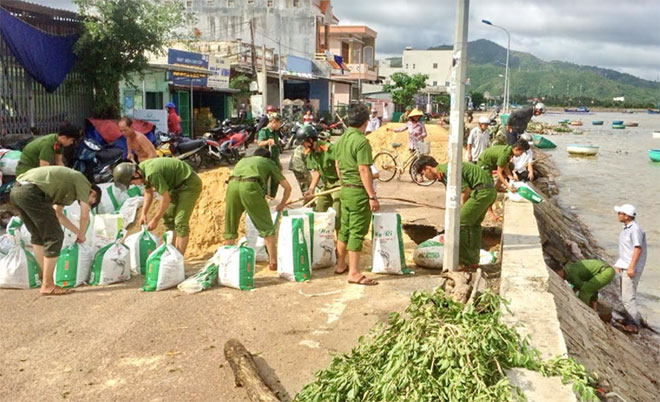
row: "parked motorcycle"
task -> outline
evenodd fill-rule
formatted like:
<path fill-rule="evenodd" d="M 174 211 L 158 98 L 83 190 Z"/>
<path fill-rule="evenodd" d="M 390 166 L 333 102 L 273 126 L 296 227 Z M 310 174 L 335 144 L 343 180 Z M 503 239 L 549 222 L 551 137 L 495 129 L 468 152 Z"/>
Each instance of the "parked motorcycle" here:
<path fill-rule="evenodd" d="M 122 159 L 123 151 L 121 148 L 104 148 L 94 140 L 86 138 L 78 143 L 73 161 L 72 168 L 81 172 L 93 183 L 104 183 L 112 181 L 112 168 L 116 163 Z"/>
<path fill-rule="evenodd" d="M 245 129 L 236 132 L 232 131 L 236 128 L 226 125 L 224 130 L 212 130 L 204 135 L 207 147 L 207 155 L 213 160 L 217 162 L 225 162 L 228 164 L 234 164 L 244 156 L 249 142 L 249 132 Z"/>
<path fill-rule="evenodd" d="M 171 135 L 159 132 L 157 136 L 157 141 L 156 152 L 159 157 L 175 157 L 188 163 L 194 170 L 198 170 L 203 165 L 203 150 L 206 148 L 207 144 L 205 139 L 191 139 L 178 135 Z"/>
<path fill-rule="evenodd" d="M 315 128 L 316 128 L 317 132 L 322 132 L 326 131 L 331 133 L 331 135 L 339 136 L 343 134 L 345 128 L 342 122 L 338 120 L 332 123 L 326 122 L 325 118 L 321 118 Z"/>

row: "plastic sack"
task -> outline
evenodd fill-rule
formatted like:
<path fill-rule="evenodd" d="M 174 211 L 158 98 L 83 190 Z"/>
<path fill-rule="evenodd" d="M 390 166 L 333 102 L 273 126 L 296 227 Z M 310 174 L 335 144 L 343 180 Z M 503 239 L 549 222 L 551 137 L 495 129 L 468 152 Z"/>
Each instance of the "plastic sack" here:
<path fill-rule="evenodd" d="M 97 248 L 104 247 L 111 243 L 114 243 L 115 240 L 122 231 L 123 225 L 122 215 L 118 214 L 98 214 L 95 215 L 93 231 L 94 231 L 94 243 Z"/>
<path fill-rule="evenodd" d="M 131 276 L 130 267 L 130 252 L 128 248 L 121 243 L 121 239 L 117 238 L 114 243 L 109 244 L 99 249 L 95 254 L 88 284 L 91 285 L 107 285 L 118 282 L 129 280 Z"/>
<path fill-rule="evenodd" d="M 177 286 L 179 290 L 187 294 L 192 294 L 200 292 L 209 288 L 215 283 L 217 282 L 218 274 L 218 266 L 209 261 L 204 268 L 203 268 L 193 276 L 187 278 Z"/>
<path fill-rule="evenodd" d="M 73 242 L 73 244 L 62 249 L 56 263 L 54 274 L 54 279 L 55 285 L 64 288 L 71 288 L 79 286 L 88 281 L 91 267 L 94 257 L 94 250 L 88 245 Z"/>
<path fill-rule="evenodd" d="M 2 175 L 11 176 L 16 176 L 16 168 L 20 159 L 22 152 L 17 150 L 12 150 L 4 153 L 0 158 L 0 171 Z"/>
<path fill-rule="evenodd" d="M 80 211 L 80 203 L 77 201 L 68 206 L 64 207 L 63 212 L 64 214 L 75 227 L 79 227 L 81 209 Z M 85 245 L 96 250 L 94 234 L 94 228 L 95 214 L 90 211 L 85 233 Z M 75 233 L 64 227 L 62 227 L 64 234 L 63 247 L 65 248 L 72 245 L 77 242 L 77 237 Z"/>
<path fill-rule="evenodd" d="M 16 230 L 20 231 L 21 240 L 26 247 L 31 246 L 31 233 L 28 231 L 21 218 L 17 216 L 13 216 L 9 221 L 6 228 L 7 234 L 12 230 Z"/>
<path fill-rule="evenodd" d="M 124 201 L 129 198 L 127 192 L 118 187 L 113 183 L 103 183 L 98 185 L 102 192 L 101 199 L 97 207 L 97 213 L 104 214 L 115 213 L 120 209 Z"/>
<path fill-rule="evenodd" d="M 427 268 L 436 269 L 440 269 L 443 267 L 444 249 L 444 235 L 438 235 L 421 243 L 417 246 L 413 254 L 413 259 L 416 265 Z"/>
<path fill-rule="evenodd" d="M 403 239 L 400 215 L 396 213 L 377 213 L 372 215 L 372 273 L 395 274 L 403 274 L 408 273 L 405 262 L 405 257 L 403 249 Z"/>
<path fill-rule="evenodd" d="M 524 202 L 539 203 L 544 199 L 538 193 L 525 182 L 513 182 L 512 185 L 516 188 L 517 192 L 513 193 L 507 190 L 507 196 L 511 201 L 516 202 Z"/>
<path fill-rule="evenodd" d="M 145 281 L 142 290 L 147 292 L 164 290 L 176 286 L 185 280 L 184 259 L 182 255 L 172 243 L 174 235 L 173 231 L 167 231 L 164 236 L 165 242 L 149 255 L 147 262 L 147 268 L 145 274 Z"/>
<path fill-rule="evenodd" d="M 492 264 L 496 262 L 497 260 L 497 256 L 495 252 L 493 252 L 481 249 L 480 252 L 480 256 L 479 265 L 483 265 Z"/>
<path fill-rule="evenodd" d="M 146 225 L 142 225 L 142 230 L 132 235 L 126 237 L 124 244 L 129 248 L 130 254 L 130 259 L 129 260 L 131 272 L 136 275 L 144 275 L 147 267 L 147 260 L 150 254 L 155 251 L 158 245 L 158 239 L 146 229 Z"/>
<path fill-rule="evenodd" d="M 310 268 L 312 268 L 311 263 L 313 259 L 314 239 L 313 235 L 314 231 L 314 211 L 310 208 L 300 208 L 296 209 L 287 210 L 283 211 L 282 216 L 301 217 L 304 221 L 304 228 L 303 232 L 308 249 L 308 258 L 310 262 Z"/>
<path fill-rule="evenodd" d="M 247 246 L 255 250 L 255 260 L 258 262 L 268 262 L 269 259 L 265 245 L 264 239 L 260 237 L 258 231 L 254 226 L 247 213 L 246 212 L 245 219 L 245 229 L 247 242 Z M 271 212 L 271 218 L 274 222 L 278 216 L 278 212 Z"/>
<path fill-rule="evenodd" d="M 309 280 L 311 276 L 311 272 L 308 246 L 304 232 L 306 227 L 308 227 L 307 216 L 286 216 L 281 218 L 278 239 L 278 252 L 277 267 L 278 275 L 283 278 L 288 280 L 297 282 Z"/>
<path fill-rule="evenodd" d="M 138 209 L 140 209 L 143 204 L 143 197 L 137 196 L 128 199 L 124 202 L 119 211 L 119 215 L 122 217 L 122 221 L 123 229 L 125 229 L 135 221 L 137 214 Z"/>
<path fill-rule="evenodd" d="M 253 249 L 249 247 L 241 245 L 231 245 L 220 247 L 210 261 L 218 267 L 218 284 L 242 290 L 249 290 L 254 288 L 255 253 Z"/>
<path fill-rule="evenodd" d="M 305 215 L 309 217 L 309 230 L 305 232 L 310 251 L 310 259 L 312 269 L 328 267 L 336 264 L 336 256 L 335 252 L 336 246 L 334 236 L 336 211 L 330 207 L 327 212 L 315 212 L 310 209 L 300 209 L 292 210 L 287 212 L 287 216 L 298 216 Z"/>
<path fill-rule="evenodd" d="M 26 250 L 22 244 L 20 230 L 11 230 L 3 236 L 11 242 L 11 246 L 6 255 L 0 257 L 0 288 L 12 288 L 23 289 L 36 288 L 40 286 L 41 282 L 39 278 L 40 269 L 35 258 L 30 252 Z"/>

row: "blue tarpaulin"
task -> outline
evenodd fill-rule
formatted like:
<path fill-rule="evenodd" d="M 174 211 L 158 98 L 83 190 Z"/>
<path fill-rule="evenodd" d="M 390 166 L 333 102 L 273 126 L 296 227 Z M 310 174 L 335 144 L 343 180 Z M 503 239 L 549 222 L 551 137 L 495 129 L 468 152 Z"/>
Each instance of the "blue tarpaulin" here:
<path fill-rule="evenodd" d="M 0 34 L 16 59 L 29 75 L 42 85 L 49 92 L 54 92 L 62 82 L 75 63 L 75 55 L 73 51 L 73 46 L 79 35 L 60 36 L 48 34 L 11 15 L 0 7 Z"/>

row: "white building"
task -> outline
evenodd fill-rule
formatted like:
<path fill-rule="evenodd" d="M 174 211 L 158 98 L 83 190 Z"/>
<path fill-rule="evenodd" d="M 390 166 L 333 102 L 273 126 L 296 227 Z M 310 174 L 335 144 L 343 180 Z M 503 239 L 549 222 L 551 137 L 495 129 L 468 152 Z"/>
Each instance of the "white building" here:
<path fill-rule="evenodd" d="M 407 47 L 404 51 L 402 57 L 402 67 L 391 67 L 391 60 L 387 60 L 379 62 L 379 75 L 384 77 L 384 83 L 390 83 L 389 76 L 396 72 L 403 72 L 409 75 L 420 74 L 424 74 L 428 75 L 427 84 L 427 88 L 435 92 L 446 92 L 449 85 L 453 51 L 451 49 L 447 50 L 417 50 Z"/>

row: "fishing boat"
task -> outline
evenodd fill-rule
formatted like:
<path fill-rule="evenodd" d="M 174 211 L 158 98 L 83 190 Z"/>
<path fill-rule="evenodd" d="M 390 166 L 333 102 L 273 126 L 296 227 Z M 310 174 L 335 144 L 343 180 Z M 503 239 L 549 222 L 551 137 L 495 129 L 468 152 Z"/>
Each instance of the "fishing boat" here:
<path fill-rule="evenodd" d="M 649 114 L 660 114 L 660 110 L 658 109 L 648 109 L 647 112 Z"/>
<path fill-rule="evenodd" d="M 652 133 L 652 137 L 655 139 L 660 139 L 660 131 L 655 131 Z"/>
<path fill-rule="evenodd" d="M 613 129 L 625 129 L 626 127 L 625 125 L 621 124 L 615 124 L 613 123 L 611 127 Z"/>
<path fill-rule="evenodd" d="M 618 120 L 614 120 L 613 122 L 612 120 L 612 125 L 623 125 L 624 123 L 624 121 Z"/>
<path fill-rule="evenodd" d="M 648 153 L 650 160 L 654 162 L 660 162 L 660 149 L 655 149 L 653 150 L 649 150 Z"/>
<path fill-rule="evenodd" d="M 625 125 L 627 127 L 638 127 L 639 125 L 639 123 L 635 122 L 625 122 L 624 126 Z"/>
<path fill-rule="evenodd" d="M 596 126 L 600 126 L 604 124 L 604 121 L 600 120 L 593 120 L 592 123 L 592 125 Z"/>
<path fill-rule="evenodd" d="M 544 137 L 540 135 L 535 134 L 531 137 L 533 138 L 533 145 L 541 149 L 547 149 L 556 148 L 556 144 Z"/>
<path fill-rule="evenodd" d="M 571 121 L 569 119 L 566 119 L 558 121 L 559 124 L 567 124 Z"/>
<path fill-rule="evenodd" d="M 597 154 L 599 149 L 599 146 L 590 145 L 586 144 L 568 144 L 567 149 L 568 153 L 572 155 L 593 156 Z"/>
<path fill-rule="evenodd" d="M 564 109 L 565 113 L 589 113 L 589 109 L 588 108 L 583 106 L 580 106 L 572 109 L 570 108 L 566 108 Z"/>
<path fill-rule="evenodd" d="M 571 121 L 570 124 L 572 126 L 581 126 L 584 124 L 580 121 Z"/>

